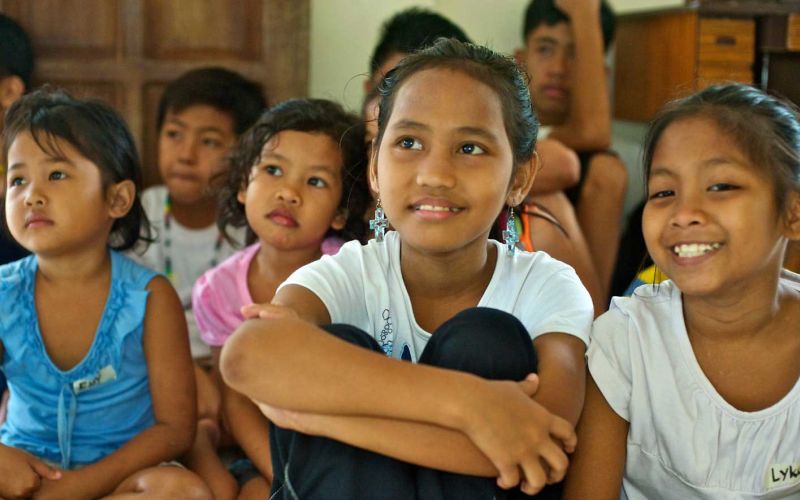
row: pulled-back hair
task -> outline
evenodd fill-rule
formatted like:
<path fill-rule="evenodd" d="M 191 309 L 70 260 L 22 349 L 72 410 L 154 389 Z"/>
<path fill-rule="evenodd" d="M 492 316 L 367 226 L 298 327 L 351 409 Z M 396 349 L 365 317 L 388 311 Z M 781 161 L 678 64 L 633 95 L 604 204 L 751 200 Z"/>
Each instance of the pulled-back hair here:
<path fill-rule="evenodd" d="M 778 208 L 784 211 L 789 193 L 800 190 L 800 125 L 797 107 L 788 102 L 769 95 L 753 87 L 742 84 L 713 85 L 693 95 L 669 103 L 652 121 L 645 140 L 643 158 L 645 180 L 649 179 L 655 150 L 663 133 L 670 124 L 690 118 L 706 118 L 714 122 L 721 132 L 729 136 L 754 165 L 761 169 L 773 182 Z"/>
<path fill-rule="evenodd" d="M 268 105 L 260 84 L 246 79 L 238 73 L 219 67 L 207 67 L 192 70 L 182 75 L 168 85 L 159 102 L 157 117 L 157 129 L 160 131 L 168 112 L 178 113 L 194 105 L 207 105 L 227 114 L 233 119 L 236 135 L 240 135 L 252 125 Z"/>
<path fill-rule="evenodd" d="M 339 104 L 323 99 L 291 99 L 278 104 L 263 113 L 256 123 L 241 138 L 228 159 L 229 168 L 226 181 L 221 190 L 219 212 L 217 223 L 221 231 L 225 232 L 228 227 L 247 227 L 245 207 L 237 198 L 237 194 L 247 187 L 253 166 L 258 162 L 265 143 L 282 131 L 290 130 L 300 132 L 324 134 L 333 140 L 340 149 L 342 157 L 342 193 L 339 207 L 346 215 L 345 227 L 340 230 L 329 229 L 329 235 L 337 235 L 345 239 L 362 239 L 366 230 L 363 218 L 369 199 L 365 173 L 367 161 L 363 122 L 356 116 L 345 111 Z M 253 232 L 248 232 L 248 241 L 254 241 Z"/>
<path fill-rule="evenodd" d="M 83 156 L 99 168 L 104 189 L 113 184 L 128 180 L 135 184 L 136 194 L 132 207 L 125 216 L 114 221 L 109 238 L 109 245 L 116 250 L 129 250 L 140 240 L 151 242 L 150 227 L 139 197 L 142 186 L 140 162 L 134 141 L 123 119 L 109 106 L 99 101 L 75 99 L 63 91 L 44 88 L 24 96 L 12 105 L 7 114 L 2 138 L 3 146 L 3 158 L 7 158 L 9 149 L 18 135 L 28 132 L 41 150 L 52 157 L 62 158 L 66 156 L 58 145 L 59 140 L 67 142 Z"/>
<path fill-rule="evenodd" d="M 524 41 L 531 32 L 541 25 L 553 26 L 561 22 L 570 23 L 569 17 L 560 9 L 555 4 L 555 0 L 531 0 L 526 10 L 524 19 L 522 35 Z M 604 47 L 604 51 L 608 51 L 609 47 L 613 41 L 616 25 L 615 15 L 613 11 L 605 0 L 601 0 L 600 9 L 600 21 Z"/>
<path fill-rule="evenodd" d="M 429 47 L 413 54 L 402 60 L 398 66 L 388 73 L 379 86 L 379 91 L 382 97 L 378 118 L 378 132 L 376 143 L 378 148 L 392 113 L 395 99 L 398 91 L 411 76 L 423 70 L 438 68 L 448 69 L 461 72 L 488 86 L 495 92 L 501 104 L 505 130 L 511 145 L 514 163 L 513 173 L 520 164 L 530 161 L 535 149 L 539 123 L 532 107 L 526 80 L 514 60 L 485 47 L 461 42 L 455 39 L 445 39 L 441 38 Z"/>
<path fill-rule="evenodd" d="M 445 17 L 432 11 L 417 7 L 413 7 L 398 13 L 383 24 L 381 34 L 370 61 L 370 74 L 374 74 L 387 59 L 394 53 L 401 53 L 410 54 L 431 45 L 439 38 L 454 38 L 464 42 L 471 42 L 463 30 Z"/>

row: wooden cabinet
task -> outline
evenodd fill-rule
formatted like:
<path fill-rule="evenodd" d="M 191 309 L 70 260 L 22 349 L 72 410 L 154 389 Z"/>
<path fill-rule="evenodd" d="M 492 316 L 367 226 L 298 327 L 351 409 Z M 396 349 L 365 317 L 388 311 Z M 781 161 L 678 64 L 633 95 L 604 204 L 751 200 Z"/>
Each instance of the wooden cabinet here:
<path fill-rule="evenodd" d="M 0 0 L 0 11 L 16 19 L 31 36 L 36 54 L 34 85 L 46 83 L 65 88 L 77 95 L 104 99 L 122 113 L 141 146 L 146 185 L 159 182 L 155 159 L 156 138 L 155 121 L 157 103 L 167 83 L 186 71 L 201 66 L 224 66 L 262 84 L 271 102 L 308 95 L 309 0 Z"/>
<path fill-rule="evenodd" d="M 787 6 L 770 10 L 766 2 L 758 4 L 759 9 L 748 10 L 739 5 L 733 10 L 724 2 L 709 2 L 712 6 L 675 9 L 623 16 L 619 18 L 616 42 L 614 108 L 615 118 L 634 121 L 649 121 L 665 103 L 715 83 L 732 81 L 758 85 L 766 89 L 775 90 L 792 99 L 794 91 L 800 93 L 800 51 L 800 29 L 800 13 L 786 12 Z"/>

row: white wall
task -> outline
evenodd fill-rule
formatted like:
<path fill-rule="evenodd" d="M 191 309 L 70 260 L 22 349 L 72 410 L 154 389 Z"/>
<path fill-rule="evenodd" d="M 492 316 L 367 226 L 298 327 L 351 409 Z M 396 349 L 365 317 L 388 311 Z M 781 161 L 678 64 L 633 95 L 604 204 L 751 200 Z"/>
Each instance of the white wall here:
<path fill-rule="evenodd" d="M 311 0 L 310 81 L 309 95 L 339 101 L 352 110 L 359 112 L 363 98 L 363 82 L 367 76 L 369 59 L 378 37 L 381 24 L 395 13 L 412 6 L 423 6 L 439 12 L 455 22 L 475 41 L 509 54 L 521 44 L 523 15 L 529 0 Z M 613 144 L 629 168 L 628 194 L 625 205 L 626 213 L 640 200 L 643 193 L 639 166 L 641 143 L 645 130 L 645 125 L 615 121 L 613 129 Z M 618 14 L 683 5 L 685 0 L 608 0 Z"/>

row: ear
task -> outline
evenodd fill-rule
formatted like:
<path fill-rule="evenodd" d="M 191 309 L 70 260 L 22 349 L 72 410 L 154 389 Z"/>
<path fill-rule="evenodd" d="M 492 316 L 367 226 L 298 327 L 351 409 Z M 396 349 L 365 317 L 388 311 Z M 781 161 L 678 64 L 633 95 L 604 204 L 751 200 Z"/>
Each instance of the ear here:
<path fill-rule="evenodd" d="M 338 231 L 343 229 L 346 224 L 348 213 L 347 209 L 343 208 L 339 208 L 336 213 L 331 223 L 331 228 Z"/>
<path fill-rule="evenodd" d="M 134 182 L 130 180 L 125 180 L 107 187 L 106 196 L 109 206 L 109 215 L 114 219 L 119 219 L 127 215 L 131 208 L 135 199 L 136 189 Z"/>
<path fill-rule="evenodd" d="M 524 69 L 526 65 L 526 59 L 527 51 L 526 47 L 515 48 L 513 55 L 516 62 L 518 66 L 522 69 Z"/>
<path fill-rule="evenodd" d="M 800 240 L 800 192 L 792 191 L 789 195 L 786 204 L 786 211 L 784 217 L 785 228 L 784 231 L 787 238 L 791 240 Z"/>
<path fill-rule="evenodd" d="M 237 194 L 237 201 L 243 205 L 245 204 L 246 196 L 246 188 L 239 190 Z"/>
<path fill-rule="evenodd" d="M 14 102 L 24 94 L 25 86 L 22 80 L 17 75 L 13 75 L 0 79 L 0 109 L 5 110 L 9 108 Z"/>
<path fill-rule="evenodd" d="M 518 205 L 524 201 L 531 189 L 540 165 L 540 157 L 535 151 L 530 161 L 519 166 L 512 180 L 510 190 L 506 200 L 506 204 L 513 207 Z"/>
<path fill-rule="evenodd" d="M 376 139 L 372 139 L 372 153 L 370 156 L 368 170 L 368 180 L 370 189 L 375 193 L 380 193 L 379 189 L 377 173 L 377 157 L 378 155 Z"/>

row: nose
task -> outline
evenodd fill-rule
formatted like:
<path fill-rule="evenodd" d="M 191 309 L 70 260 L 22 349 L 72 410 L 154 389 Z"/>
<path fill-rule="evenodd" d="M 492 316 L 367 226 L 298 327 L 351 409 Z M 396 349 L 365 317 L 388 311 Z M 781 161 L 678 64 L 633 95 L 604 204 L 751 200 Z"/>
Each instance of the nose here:
<path fill-rule="evenodd" d="M 565 50 L 558 50 L 551 59 L 548 66 L 548 73 L 552 76 L 564 76 L 568 72 L 569 64 L 568 55 Z"/>
<path fill-rule="evenodd" d="M 285 203 L 289 205 L 301 205 L 301 198 L 297 190 L 290 185 L 284 184 L 276 190 L 276 199 Z"/>
<path fill-rule="evenodd" d="M 36 181 L 32 181 L 28 184 L 28 188 L 24 199 L 25 205 L 30 207 L 37 206 L 44 206 L 46 202 L 46 198 L 45 194 Z"/>
<path fill-rule="evenodd" d="M 450 160 L 449 155 L 444 148 L 440 148 L 439 152 L 432 149 L 428 155 L 420 160 L 417 167 L 416 181 L 418 185 L 433 188 L 439 188 L 450 189 L 456 186 L 456 179 L 453 170 L 454 166 Z"/>
<path fill-rule="evenodd" d="M 179 144 L 179 148 L 178 152 L 180 161 L 187 164 L 195 164 L 197 159 L 197 141 L 195 137 L 188 136 Z"/>
<path fill-rule="evenodd" d="M 704 208 L 701 197 L 694 195 L 683 194 L 678 196 L 673 207 L 674 207 L 670 220 L 670 224 L 674 227 L 679 228 L 687 228 L 691 226 L 706 224 L 707 220 L 707 214 Z"/>

